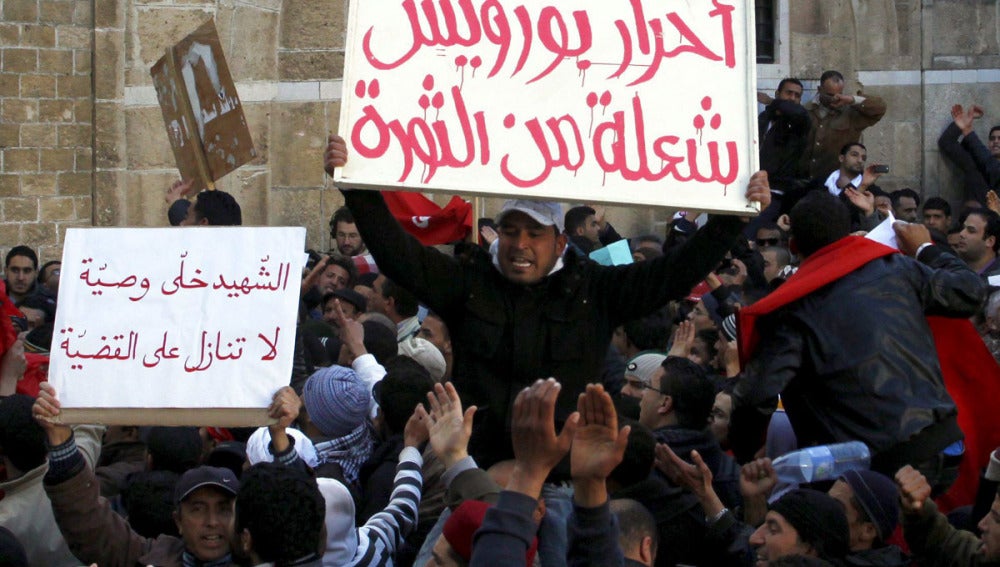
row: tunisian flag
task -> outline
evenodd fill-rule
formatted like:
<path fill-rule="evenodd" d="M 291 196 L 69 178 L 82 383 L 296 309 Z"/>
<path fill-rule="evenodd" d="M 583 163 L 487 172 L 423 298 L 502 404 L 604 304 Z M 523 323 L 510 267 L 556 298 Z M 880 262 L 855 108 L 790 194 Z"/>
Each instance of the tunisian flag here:
<path fill-rule="evenodd" d="M 957 422 L 965 437 L 965 454 L 959 469 L 958 479 L 947 492 L 935 500 L 942 512 L 975 502 L 980 470 L 988 463 L 991 452 L 1000 445 L 1000 419 L 996 419 L 996 401 L 1000 399 L 1000 368 L 969 320 L 931 316 L 926 318 L 932 332 L 946 388 L 958 408 Z M 803 297 L 875 259 L 898 251 L 865 238 L 850 236 L 829 245 L 809 256 L 794 275 L 767 297 L 738 312 L 738 341 L 741 366 L 745 366 L 757 349 L 759 338 L 755 326 L 757 319 Z"/>
<path fill-rule="evenodd" d="M 444 244 L 465 239 L 472 229 L 473 223 L 473 207 L 458 196 L 454 196 L 443 208 L 419 193 L 409 192 L 383 191 L 382 193 L 389 210 L 406 231 L 418 239 L 424 245 Z"/>

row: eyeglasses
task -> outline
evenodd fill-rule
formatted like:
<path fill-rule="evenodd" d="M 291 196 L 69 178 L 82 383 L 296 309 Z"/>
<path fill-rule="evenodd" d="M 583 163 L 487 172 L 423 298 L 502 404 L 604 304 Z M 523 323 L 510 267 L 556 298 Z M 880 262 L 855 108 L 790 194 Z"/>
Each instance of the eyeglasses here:
<path fill-rule="evenodd" d="M 780 238 L 770 238 L 768 239 L 756 239 L 756 244 L 759 246 L 777 246 L 780 242 Z"/>
<path fill-rule="evenodd" d="M 633 382 L 629 380 L 629 384 L 633 387 L 641 391 L 644 390 L 651 390 L 665 396 L 670 396 L 670 393 L 653 387 L 645 382 L 637 381 Z"/>

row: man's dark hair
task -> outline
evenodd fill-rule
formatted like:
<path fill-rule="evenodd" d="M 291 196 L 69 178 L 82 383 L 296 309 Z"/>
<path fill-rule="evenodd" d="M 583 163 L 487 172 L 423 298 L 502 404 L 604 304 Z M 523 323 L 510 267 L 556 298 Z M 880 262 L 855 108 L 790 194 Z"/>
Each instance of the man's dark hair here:
<path fill-rule="evenodd" d="M 623 498 L 610 500 L 610 511 L 617 517 L 619 528 L 619 546 L 623 551 L 640 547 L 643 539 L 649 536 L 652 540 L 651 553 L 655 557 L 658 546 L 658 540 L 659 534 L 655 519 L 649 510 L 636 500 Z"/>
<path fill-rule="evenodd" d="M 433 390 L 434 382 L 427 370 L 416 361 L 406 356 L 398 356 L 385 363 L 386 375 L 378 384 L 378 401 L 385 424 L 392 434 L 402 434 L 406 424 L 418 404 L 427 404 L 427 393 Z"/>
<path fill-rule="evenodd" d="M 952 213 L 952 209 L 948 201 L 938 196 L 934 196 L 927 199 L 922 208 L 922 212 L 926 212 L 928 210 L 941 210 L 946 217 L 950 217 Z"/>
<path fill-rule="evenodd" d="M 779 93 L 787 83 L 791 83 L 799 86 L 799 87 L 805 89 L 801 81 L 795 78 L 783 78 L 779 83 L 776 90 Z"/>
<path fill-rule="evenodd" d="M 237 536 L 247 529 L 252 537 L 252 550 L 263 561 L 282 565 L 317 554 L 320 546 L 320 538 L 325 519 L 325 503 L 314 478 L 299 469 L 273 463 L 259 463 L 244 473 L 235 505 L 235 526 Z"/>
<path fill-rule="evenodd" d="M 349 208 L 344 206 L 336 210 L 332 216 L 329 223 L 331 239 L 336 239 L 336 228 L 338 224 L 342 222 L 351 224 L 355 224 L 355 219 Z"/>
<path fill-rule="evenodd" d="M 126 486 L 122 493 L 122 503 L 127 514 L 129 524 L 136 533 L 146 538 L 155 538 L 161 534 L 179 536 L 176 524 L 173 519 L 174 503 L 174 488 L 180 476 L 170 471 L 139 471 L 130 474 L 126 479 Z"/>
<path fill-rule="evenodd" d="M 783 265 L 788 265 L 791 261 L 791 255 L 789 250 L 783 246 L 768 246 L 761 249 L 760 252 L 774 252 L 776 260 Z"/>
<path fill-rule="evenodd" d="M 808 256 L 820 249 L 850 234 L 851 225 L 850 214 L 847 208 L 838 198 L 824 191 L 811 191 L 794 206 L 790 213 L 791 232 L 795 245 L 802 256 Z"/>
<path fill-rule="evenodd" d="M 5 268 L 9 266 L 12 259 L 17 256 L 21 256 L 29 258 L 32 262 L 33 268 L 37 270 L 38 266 L 38 257 L 35 251 L 31 248 L 25 245 L 18 245 L 11 249 L 6 256 L 5 261 Z"/>
<path fill-rule="evenodd" d="M 917 206 L 919 206 L 921 202 L 920 196 L 911 188 L 902 188 L 892 192 L 889 196 L 893 207 L 899 206 L 901 198 L 908 197 L 913 198 Z"/>
<path fill-rule="evenodd" d="M 61 260 L 51 260 L 42 265 L 38 272 L 38 283 L 44 283 L 44 279 L 43 277 L 46 271 L 49 267 L 58 265 L 61 266 Z"/>
<path fill-rule="evenodd" d="M 640 351 L 651 350 L 665 350 L 670 337 L 671 321 L 663 310 L 658 310 L 644 317 L 627 322 L 623 326 L 627 340 Z"/>
<path fill-rule="evenodd" d="M 839 155 L 844 156 L 849 152 L 851 148 L 856 146 L 861 148 L 867 152 L 867 149 L 862 143 L 858 142 L 851 142 L 844 144 L 841 148 Z"/>
<path fill-rule="evenodd" d="M 983 240 L 991 236 L 994 237 L 994 244 L 992 249 L 995 253 L 1000 252 L 1000 215 L 989 209 L 979 208 L 971 209 L 964 212 L 959 219 L 958 225 L 960 228 L 964 226 L 969 215 L 976 215 L 983 219 L 985 223 L 983 234 Z"/>
<path fill-rule="evenodd" d="M 330 255 L 327 267 L 331 265 L 337 265 L 344 269 L 348 274 L 347 288 L 353 288 L 357 281 L 358 277 L 358 269 L 352 258 L 336 253 Z"/>
<path fill-rule="evenodd" d="M 398 344 L 396 340 L 396 334 L 381 323 L 371 320 L 367 320 L 362 323 L 364 331 L 364 339 L 363 343 L 365 348 L 368 353 L 372 354 L 376 361 L 383 365 L 390 359 L 398 354 Z"/>
<path fill-rule="evenodd" d="M 23 394 L 17 394 L 0 399 L 0 454 L 10 460 L 11 464 L 24 474 L 42 465 L 45 461 L 47 453 L 45 442 L 45 433 L 32 416 L 32 406 L 35 399 Z"/>
<path fill-rule="evenodd" d="M 679 426 L 686 429 L 701 430 L 707 427 L 709 417 L 714 403 L 715 395 L 714 386 L 703 368 L 685 357 L 669 356 L 663 361 L 662 366 L 665 372 L 660 381 L 659 389 L 672 397 L 673 410 L 677 416 Z"/>
<path fill-rule="evenodd" d="M 382 295 L 387 299 L 392 297 L 395 301 L 395 309 L 398 314 L 403 317 L 411 317 L 417 315 L 419 306 L 416 297 L 411 293 L 388 278 L 385 278 L 382 287 Z"/>
<path fill-rule="evenodd" d="M 844 82 L 845 80 L 843 75 L 839 72 L 835 70 L 828 70 L 823 72 L 820 78 L 820 85 L 828 80 L 833 79 L 839 82 Z"/>
<path fill-rule="evenodd" d="M 142 430 L 142 437 L 147 446 L 151 463 L 150 470 L 165 470 L 173 472 L 179 475 L 199 465 L 203 450 L 203 443 L 197 427 L 171 426 L 155 426 Z"/>
<path fill-rule="evenodd" d="M 586 221 L 589 216 L 596 215 L 596 211 L 592 207 L 586 206 L 578 206 L 570 209 L 565 213 L 564 220 L 564 229 L 567 234 L 574 235 L 577 229 L 585 226 Z"/>
<path fill-rule="evenodd" d="M 637 421 L 622 417 L 619 421 L 620 426 L 630 425 L 631 428 L 622 461 L 613 469 L 608 478 L 616 482 L 623 488 L 635 485 L 649 478 L 654 463 L 656 439 L 650 430 Z"/>
<path fill-rule="evenodd" d="M 994 125 L 990 130 L 988 134 L 988 136 L 992 136 L 994 132 L 995 131 L 1000 130 L 1000 125 Z"/>
<path fill-rule="evenodd" d="M 240 205 L 232 195 L 220 190 L 207 190 L 199 193 L 193 206 L 196 222 L 206 218 L 209 226 L 242 226 L 242 214 Z"/>

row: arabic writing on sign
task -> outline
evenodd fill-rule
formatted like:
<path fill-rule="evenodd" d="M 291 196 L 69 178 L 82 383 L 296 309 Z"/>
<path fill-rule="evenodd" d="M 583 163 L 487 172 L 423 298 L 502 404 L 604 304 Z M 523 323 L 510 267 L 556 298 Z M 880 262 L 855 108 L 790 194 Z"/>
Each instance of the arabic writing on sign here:
<path fill-rule="evenodd" d="M 169 364 L 174 360 L 181 361 L 184 371 L 189 373 L 206 371 L 214 364 L 240 360 L 246 354 L 261 361 L 272 361 L 277 358 L 280 327 L 275 327 L 273 332 L 261 332 L 249 341 L 246 336 L 224 336 L 223 332 L 202 331 L 198 347 L 188 352 L 183 349 L 176 337 L 172 340 L 170 331 L 163 331 L 162 336 L 156 337 L 141 336 L 138 332 L 130 331 L 126 334 L 104 335 L 97 337 L 87 331 L 68 327 L 60 329 L 58 333 L 62 339 L 59 346 L 65 356 L 72 361 L 71 370 L 84 370 L 83 361 L 96 360 L 140 361 L 145 368 L 154 368 L 162 363 Z"/>
<path fill-rule="evenodd" d="M 275 292 L 287 290 L 291 266 L 290 262 L 279 263 L 276 269 L 269 265 L 270 255 L 260 259 L 260 266 L 256 273 L 251 275 L 238 275 L 219 273 L 217 277 L 204 275 L 203 270 L 198 267 L 184 271 L 188 255 L 186 251 L 181 254 L 176 277 L 159 282 L 133 274 L 126 274 L 123 278 L 118 274 L 102 274 L 109 269 L 109 264 L 105 262 L 98 267 L 92 258 L 86 258 L 80 262 L 83 268 L 78 278 L 91 289 L 91 296 L 102 296 L 105 289 L 128 290 L 128 300 L 138 302 L 145 298 L 151 289 L 157 290 L 164 296 L 171 296 L 183 290 L 201 289 L 208 288 L 214 291 L 222 290 L 226 297 L 235 298 L 248 296 L 253 292 Z"/>

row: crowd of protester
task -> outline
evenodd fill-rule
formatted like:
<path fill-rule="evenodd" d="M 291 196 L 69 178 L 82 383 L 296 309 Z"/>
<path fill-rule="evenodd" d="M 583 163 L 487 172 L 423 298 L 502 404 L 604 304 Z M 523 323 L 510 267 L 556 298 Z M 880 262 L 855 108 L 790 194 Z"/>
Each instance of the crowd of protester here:
<path fill-rule="evenodd" d="M 1000 422 L 973 401 L 1000 391 L 1000 369 L 1000 197 L 1000 125 L 983 145 L 973 127 L 983 110 L 956 106 L 938 144 L 961 171 L 965 201 L 954 208 L 932 188 L 884 191 L 876 185 L 884 165 L 869 163 L 862 132 L 884 116 L 888 103 L 875 95 L 845 94 L 845 77 L 829 70 L 806 105 L 801 81 L 785 78 L 771 95 L 760 93 L 760 166 L 744 190 L 763 210 L 755 218 L 677 214 L 664 233 L 630 237 L 633 264 L 599 266 L 587 254 L 623 239 L 597 207 L 508 200 L 490 226 L 445 250 L 423 245 L 396 221 L 379 193 L 341 187 L 346 204 L 330 218 L 330 251 L 313 252 L 303 274 L 292 372 L 267 409 L 273 424 L 261 428 L 72 426 L 61 424 L 59 394 L 44 380 L 59 292 L 60 262 L 40 263 L 31 246 L 13 246 L 5 259 L 0 384 L 0 565 L 327 566 L 596 565 L 768 565 L 903 566 L 1000 565 Z M 871 466 L 806 486 L 780 481 L 772 461 L 798 448 L 860 440 L 870 449 Z M 222 190 L 187 195 L 190 185 L 180 180 L 166 192 L 171 225 L 241 225 L 240 204 Z M 323 160 L 328 174 L 349 160 L 345 140 L 331 135 Z M 862 237 L 890 218 L 898 251 Z M 980 380 L 971 392 L 956 383 L 972 373 Z"/>

